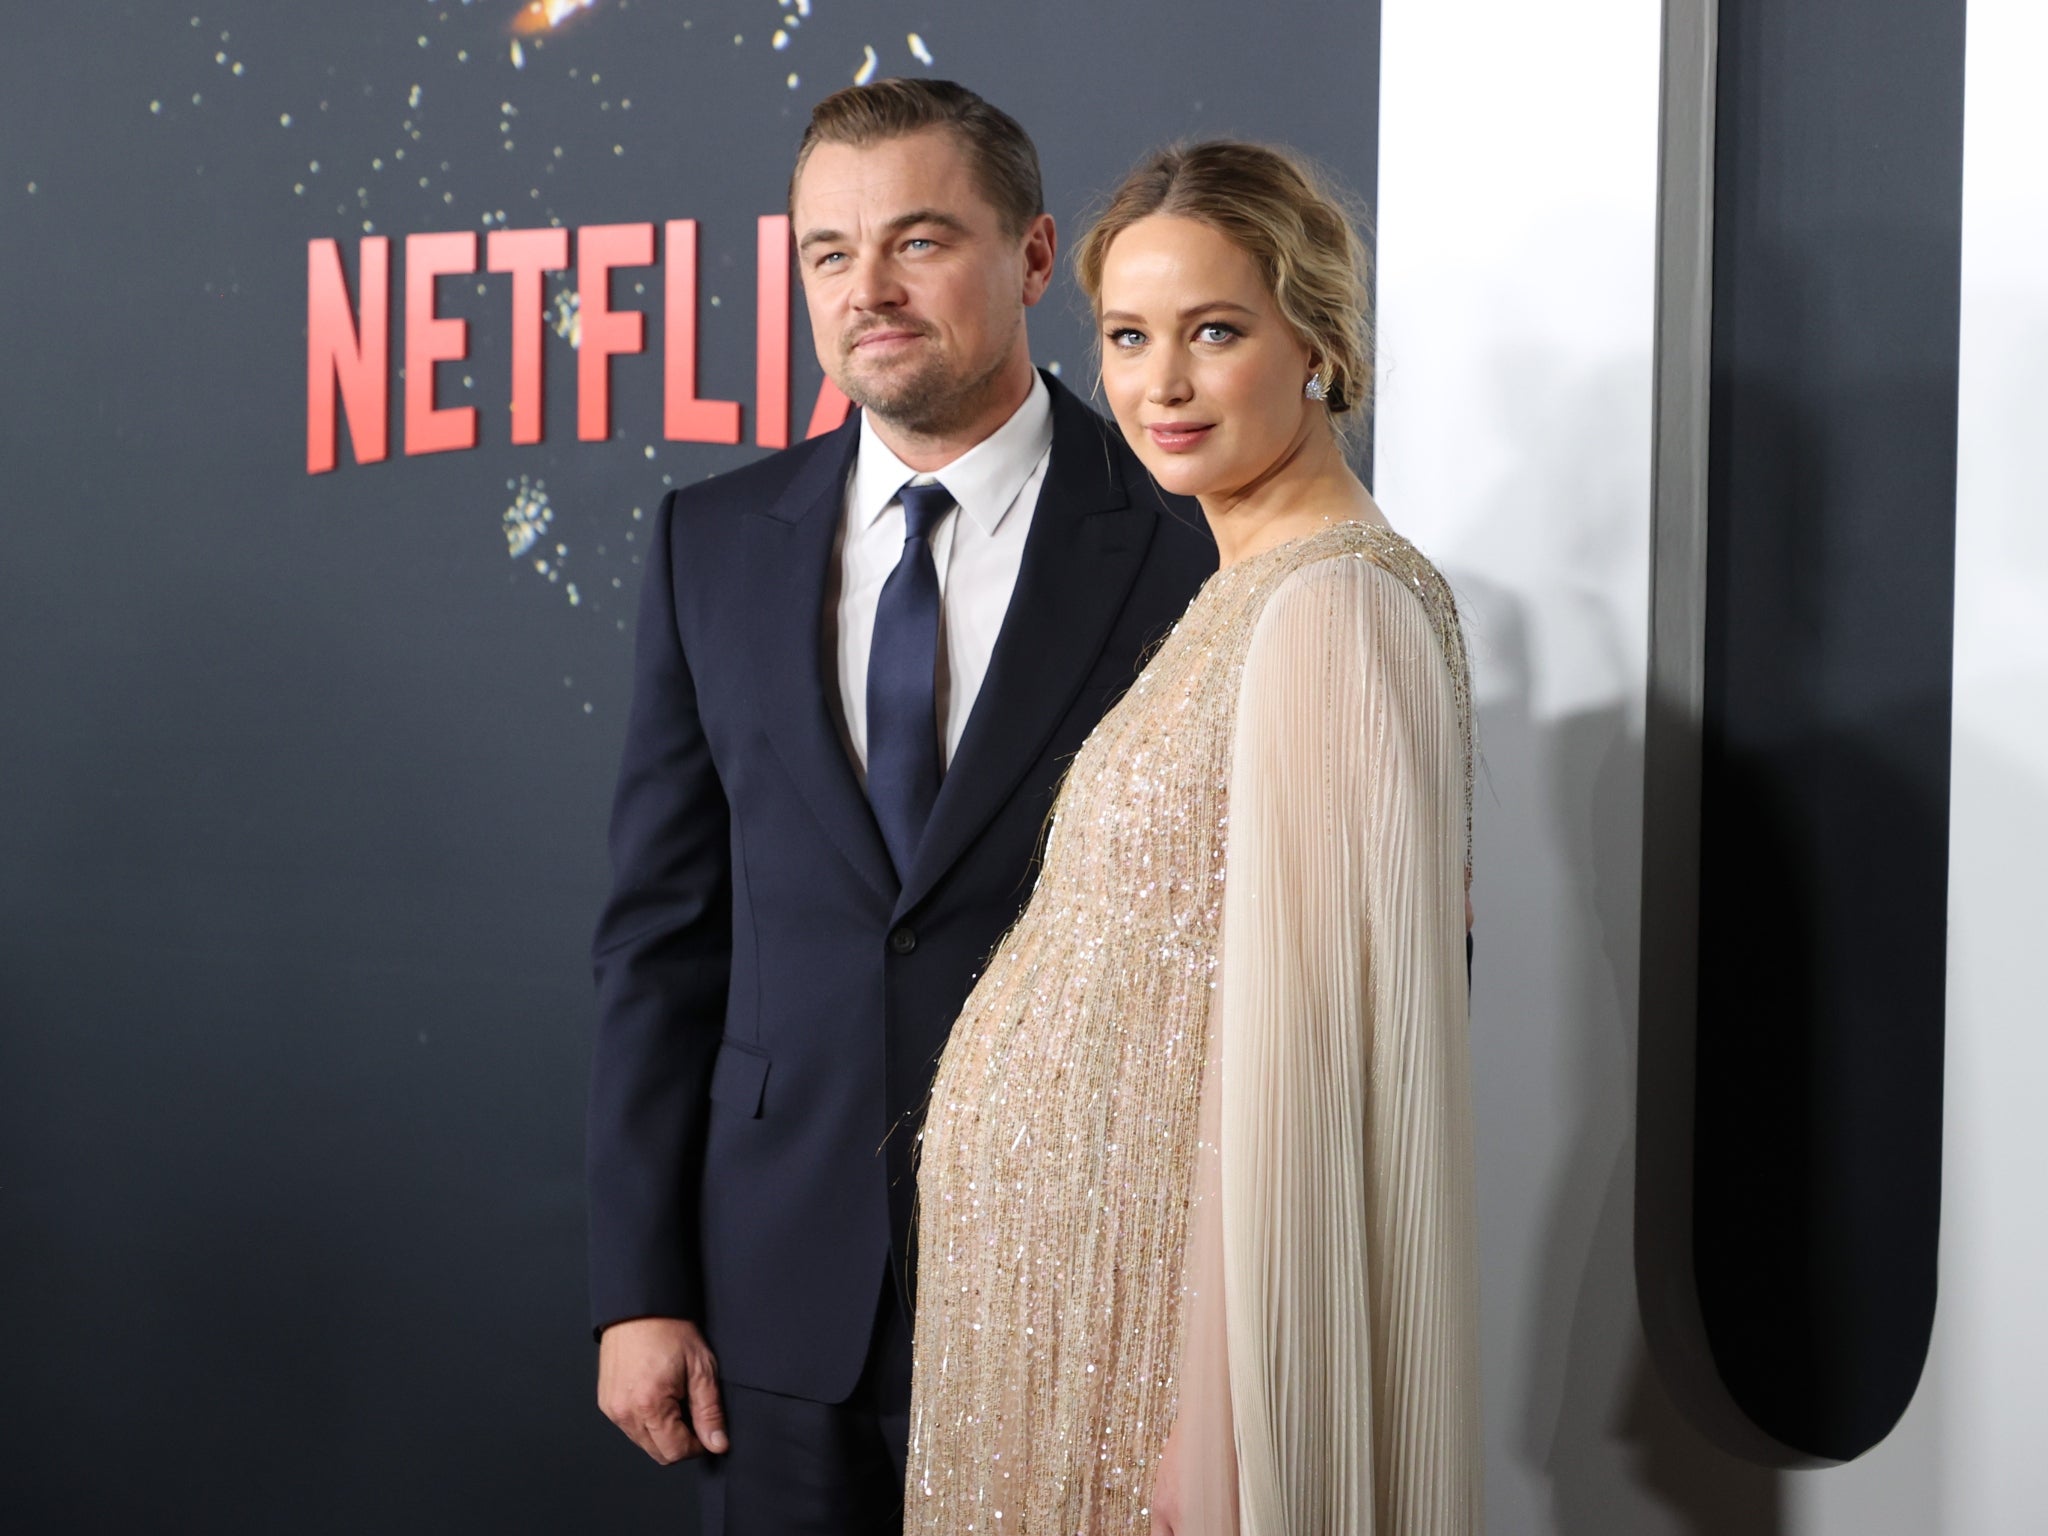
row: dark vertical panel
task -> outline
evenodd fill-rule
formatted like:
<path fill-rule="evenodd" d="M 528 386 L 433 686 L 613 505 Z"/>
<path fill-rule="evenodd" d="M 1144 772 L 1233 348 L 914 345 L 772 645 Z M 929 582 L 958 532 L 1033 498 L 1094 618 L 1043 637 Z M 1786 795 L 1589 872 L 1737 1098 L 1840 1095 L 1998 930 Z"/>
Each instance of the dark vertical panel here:
<path fill-rule="evenodd" d="M 1917 1384 L 1933 1314 L 1940 1169 L 1964 21 L 1962 0 L 1724 0 L 1720 7 L 1701 850 L 1695 1253 L 1700 1299 L 1715 1359 L 1734 1398 L 1770 1435 L 1807 1454 L 1844 1459 L 1869 1448 L 1895 1423 Z"/>
<path fill-rule="evenodd" d="M 470 321 L 472 361 L 439 369 L 441 404 L 478 407 L 480 449 L 402 456 L 403 273 L 394 270 L 393 458 L 305 474 L 306 242 L 341 239 L 351 272 L 366 219 L 401 258 L 407 233 L 700 219 L 700 390 L 753 407 L 756 215 L 780 211 L 791 152 L 810 102 L 850 80 L 871 44 L 883 74 L 918 71 L 907 36 L 1038 134 L 1062 232 L 1140 151 L 1173 136 L 1231 132 L 1298 143 L 1369 192 L 1377 111 L 1377 7 L 1314 0 L 1267 9 L 1254 30 L 1223 0 L 1193 0 L 1163 29 L 1156 9 L 1053 0 L 1002 8 L 817 0 L 798 27 L 776 0 L 598 0 L 513 68 L 508 25 L 522 0 L 303 5 L 204 0 L 177 8 L 130 3 L 10 6 L 0 74 L 0 808 L 0 1531 L 619 1532 L 691 1529 L 688 1480 L 654 1468 L 596 1415 L 583 1294 L 581 1132 L 590 925 L 603 887 L 602 832 L 628 681 L 638 506 L 759 450 L 661 442 L 661 272 L 621 272 L 614 302 L 649 312 L 649 353 L 613 363 L 615 441 L 575 441 L 575 352 L 547 333 L 547 440 L 509 444 L 509 280 L 443 280 L 440 308 Z M 1090 326 L 1065 281 L 1032 319 L 1037 355 L 1086 388 Z M 502 520 L 521 477 L 546 483 L 556 522 L 537 548 L 511 560 Z M 798 317 L 795 426 L 802 431 L 819 377 Z"/>

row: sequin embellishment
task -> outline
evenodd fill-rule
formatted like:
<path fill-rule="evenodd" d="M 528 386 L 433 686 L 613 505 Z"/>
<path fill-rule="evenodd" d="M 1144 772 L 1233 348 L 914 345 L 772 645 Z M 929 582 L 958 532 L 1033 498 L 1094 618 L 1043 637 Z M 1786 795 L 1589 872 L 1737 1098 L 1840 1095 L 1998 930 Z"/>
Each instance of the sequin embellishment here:
<path fill-rule="evenodd" d="M 1464 648 L 1451 595 L 1436 568 L 1396 533 L 1348 521 L 1241 561 L 1211 578 L 1127 694 L 1078 753 L 1059 795 L 1036 891 L 969 998 L 940 1063 L 920 1151 L 916 1360 L 906 1531 L 1048 1535 L 1144 1531 L 1157 1460 L 1176 1413 L 1184 1255 L 1228 845 L 1228 794 L 1237 698 L 1251 637 L 1268 600 L 1287 577 L 1314 560 L 1362 557 L 1395 576 L 1420 600 L 1438 639 L 1465 741 L 1466 848 L 1470 851 L 1470 699 Z"/>

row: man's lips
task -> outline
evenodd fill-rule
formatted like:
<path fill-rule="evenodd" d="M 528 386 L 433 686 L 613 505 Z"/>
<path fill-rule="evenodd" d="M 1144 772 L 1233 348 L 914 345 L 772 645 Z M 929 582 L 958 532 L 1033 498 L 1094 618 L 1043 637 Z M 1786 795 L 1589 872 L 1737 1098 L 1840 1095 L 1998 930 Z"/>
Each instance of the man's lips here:
<path fill-rule="evenodd" d="M 892 328 L 865 332 L 854 338 L 850 346 L 849 351 L 887 350 L 914 341 L 923 339 L 925 332 Z"/>
<path fill-rule="evenodd" d="M 1170 453 L 1188 452 L 1201 444 L 1214 426 L 1210 423 L 1188 422 L 1167 422 L 1147 425 L 1146 430 L 1158 447 Z"/>

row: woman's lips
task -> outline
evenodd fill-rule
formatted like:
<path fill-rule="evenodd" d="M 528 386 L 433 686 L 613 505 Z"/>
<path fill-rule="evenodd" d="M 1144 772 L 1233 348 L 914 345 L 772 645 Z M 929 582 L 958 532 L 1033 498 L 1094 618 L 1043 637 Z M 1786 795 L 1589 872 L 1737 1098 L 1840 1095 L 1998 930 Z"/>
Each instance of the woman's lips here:
<path fill-rule="evenodd" d="M 1148 425 L 1146 430 L 1158 447 L 1169 453 L 1188 452 L 1201 444 L 1212 429 L 1214 424 L 1186 422 L 1170 422 Z"/>

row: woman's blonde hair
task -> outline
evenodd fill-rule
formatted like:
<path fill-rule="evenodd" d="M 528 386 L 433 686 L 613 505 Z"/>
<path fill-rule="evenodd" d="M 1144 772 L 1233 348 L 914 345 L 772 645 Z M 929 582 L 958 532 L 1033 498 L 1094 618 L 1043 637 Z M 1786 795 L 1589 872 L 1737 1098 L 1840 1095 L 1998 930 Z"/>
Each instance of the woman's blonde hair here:
<path fill-rule="evenodd" d="M 1075 248 L 1076 276 L 1092 307 L 1099 312 L 1103 266 L 1110 245 L 1126 228 L 1153 214 L 1183 217 L 1210 225 L 1253 258 L 1283 318 L 1319 364 L 1333 418 L 1357 410 L 1371 398 L 1372 372 L 1369 254 L 1351 206 L 1310 165 L 1289 151 L 1241 141 L 1218 140 L 1168 147 L 1149 156 L 1126 176 Z"/>

